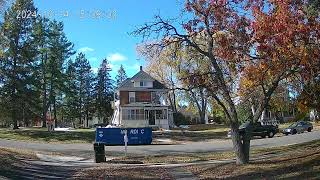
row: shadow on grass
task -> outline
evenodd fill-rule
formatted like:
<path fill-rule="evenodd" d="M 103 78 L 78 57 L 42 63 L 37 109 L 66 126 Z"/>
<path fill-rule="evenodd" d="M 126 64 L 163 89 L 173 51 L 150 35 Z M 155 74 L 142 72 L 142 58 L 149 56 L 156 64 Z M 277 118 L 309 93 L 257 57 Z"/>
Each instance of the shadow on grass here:
<path fill-rule="evenodd" d="M 288 155 L 265 160 L 254 161 L 249 164 L 245 165 L 237 165 L 233 163 L 230 163 L 222 165 L 217 165 L 199 168 L 199 170 L 193 173 L 205 179 L 217 179 L 221 178 L 226 179 L 281 179 L 289 180 L 302 179 L 320 179 L 320 150 L 318 149 L 313 151 L 301 152 L 297 155 L 294 150 Z"/>
<path fill-rule="evenodd" d="M 38 159 L 31 154 L 24 154 L 6 149 L 1 148 L 0 151 L 0 179 L 4 178 L 13 179 L 50 179 L 64 179 L 69 178 L 75 173 L 75 169 L 68 167 L 55 166 L 39 165 L 32 163 L 31 162 Z"/>
<path fill-rule="evenodd" d="M 85 169 L 74 176 L 74 179 L 97 179 L 118 180 L 132 180 L 147 179 L 151 180 L 162 179 L 173 179 L 170 174 L 168 168 L 156 167 L 132 167 L 134 166 L 126 167 L 124 166 L 120 168 L 119 167 L 111 166 L 108 167 L 106 166 L 102 167 L 99 167 L 95 168 Z"/>
<path fill-rule="evenodd" d="M 250 172 L 250 173 L 233 176 L 232 179 L 247 179 L 251 177 L 260 178 L 258 177 L 264 178 L 268 178 L 272 177 L 275 179 L 284 179 L 288 180 L 305 179 L 319 179 L 320 177 L 320 153 L 318 152 L 319 153 L 314 153 L 307 155 L 299 157 L 287 158 L 288 159 L 274 160 L 275 161 L 270 160 L 261 162 L 255 162 L 251 163 L 252 165 L 263 166 L 277 164 L 279 163 L 283 165 L 282 167 L 279 167 L 275 169 L 262 170 L 260 169 L 259 171 L 255 172 Z M 316 170 L 315 167 L 319 167 Z"/>
<path fill-rule="evenodd" d="M 61 131 L 51 132 L 40 130 L 30 129 L 32 130 L 0 130 L 0 138 L 6 139 L 25 140 L 35 141 L 56 142 L 62 142 L 66 143 L 70 142 L 81 142 L 92 143 L 95 139 L 95 132 L 93 131 L 81 131 L 79 132 L 75 131 L 59 132 Z"/>
<path fill-rule="evenodd" d="M 175 131 L 173 132 L 153 132 L 153 138 L 167 138 L 171 139 L 175 141 L 191 141 L 196 142 L 208 140 L 213 139 L 228 139 L 227 136 L 227 131 L 211 132 L 213 131 L 203 131 L 199 132 L 193 131 L 185 131 L 187 132 L 179 131 Z"/>
<path fill-rule="evenodd" d="M 284 146 L 278 147 L 268 148 L 256 149 L 252 150 L 252 155 L 260 154 L 263 155 L 274 154 L 278 154 L 290 152 L 294 152 L 308 150 L 312 150 L 320 147 L 320 140 L 315 140 L 309 142 L 298 144 L 288 146 Z"/>

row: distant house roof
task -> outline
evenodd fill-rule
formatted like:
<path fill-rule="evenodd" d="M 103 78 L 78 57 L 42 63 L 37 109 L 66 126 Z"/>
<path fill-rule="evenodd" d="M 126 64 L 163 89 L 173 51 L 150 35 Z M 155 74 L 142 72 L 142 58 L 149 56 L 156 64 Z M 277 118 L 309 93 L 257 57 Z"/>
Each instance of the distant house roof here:
<path fill-rule="evenodd" d="M 133 83 L 131 81 L 130 82 L 131 78 L 128 78 L 122 82 L 119 86 L 119 88 L 122 88 L 131 87 Z"/>
<path fill-rule="evenodd" d="M 134 87 L 134 82 L 132 81 L 139 80 L 148 80 L 153 81 L 153 88 L 146 88 L 149 89 L 167 89 L 165 85 L 161 83 L 157 80 L 155 79 L 150 75 L 144 71 L 143 72 L 142 67 L 140 67 L 140 71 L 131 78 L 128 78 L 119 85 L 119 89 L 135 88 Z"/>

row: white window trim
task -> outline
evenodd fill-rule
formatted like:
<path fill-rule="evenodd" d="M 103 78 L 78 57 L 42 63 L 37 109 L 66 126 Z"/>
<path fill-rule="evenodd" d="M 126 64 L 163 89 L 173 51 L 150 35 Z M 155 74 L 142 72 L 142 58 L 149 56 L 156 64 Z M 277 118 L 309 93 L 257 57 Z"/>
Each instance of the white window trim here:
<path fill-rule="evenodd" d="M 129 92 L 129 103 L 133 103 L 136 102 L 135 96 L 135 92 Z M 131 101 L 131 99 L 132 98 L 135 100 Z"/>

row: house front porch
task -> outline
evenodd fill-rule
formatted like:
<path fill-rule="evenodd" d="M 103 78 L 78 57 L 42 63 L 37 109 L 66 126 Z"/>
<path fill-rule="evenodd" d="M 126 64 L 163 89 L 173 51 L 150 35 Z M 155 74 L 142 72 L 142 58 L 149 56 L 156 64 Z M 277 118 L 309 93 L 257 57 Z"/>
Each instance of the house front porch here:
<path fill-rule="evenodd" d="M 121 113 L 120 120 L 122 126 L 125 127 L 157 127 L 165 129 L 169 129 L 169 116 L 171 116 L 168 106 L 124 106 L 120 109 Z"/>

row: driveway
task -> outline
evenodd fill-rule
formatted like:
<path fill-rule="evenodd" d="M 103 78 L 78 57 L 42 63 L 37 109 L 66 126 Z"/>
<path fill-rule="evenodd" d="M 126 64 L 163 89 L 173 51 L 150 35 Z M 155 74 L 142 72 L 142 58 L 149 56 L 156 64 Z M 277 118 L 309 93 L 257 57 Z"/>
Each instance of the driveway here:
<path fill-rule="evenodd" d="M 200 152 L 223 151 L 232 150 L 232 144 L 231 140 L 211 140 L 213 141 L 199 142 L 191 142 L 183 144 L 177 145 L 154 145 L 132 146 L 128 146 L 128 153 L 149 155 L 162 154 L 188 153 L 195 152 Z M 21 149 L 25 149 L 37 151 L 42 151 L 62 153 L 63 154 L 89 158 L 93 156 L 93 145 L 84 143 L 82 144 L 60 144 L 48 143 L 28 142 L 0 139 L 0 147 L 8 147 Z M 274 147 L 288 145 L 302 143 L 320 139 L 320 131 L 314 131 L 312 132 L 299 134 L 279 137 L 260 139 L 256 139 L 251 141 L 251 147 L 258 147 L 262 148 L 269 147 Z M 106 153 L 109 154 L 120 153 L 124 151 L 124 146 L 106 146 Z"/>

